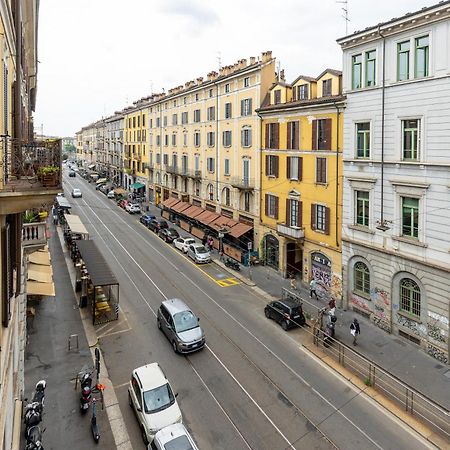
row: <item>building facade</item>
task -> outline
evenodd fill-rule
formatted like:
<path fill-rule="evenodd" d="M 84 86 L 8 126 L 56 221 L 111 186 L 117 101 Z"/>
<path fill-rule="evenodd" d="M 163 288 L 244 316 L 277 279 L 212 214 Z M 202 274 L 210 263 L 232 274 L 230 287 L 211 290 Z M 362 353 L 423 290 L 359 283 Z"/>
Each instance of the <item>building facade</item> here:
<path fill-rule="evenodd" d="M 449 1 L 441 3 L 338 40 L 343 50 L 343 90 L 347 97 L 344 132 L 343 264 L 344 268 L 344 304 L 371 318 L 376 325 L 388 332 L 396 333 L 420 346 L 439 361 L 448 363 L 449 343 L 450 271 L 450 154 L 448 150 L 450 139 L 450 74 L 450 18 Z"/>
<path fill-rule="evenodd" d="M 341 93 L 341 72 L 328 68 L 316 78 L 300 76 L 290 85 L 281 80 L 271 87 L 268 100 L 258 112 L 262 119 L 262 137 L 261 218 L 259 247 L 261 256 L 266 264 L 286 275 L 294 273 L 306 282 L 315 277 L 320 288 L 340 301 L 342 286 L 341 261 L 342 185 L 342 149 L 344 98 Z"/>
<path fill-rule="evenodd" d="M 106 148 L 106 166 L 109 179 L 117 186 L 122 186 L 123 180 L 123 162 L 124 152 L 123 147 L 124 124 L 123 113 L 117 112 L 112 116 L 106 119 L 105 118 L 106 132 L 105 142 Z"/>

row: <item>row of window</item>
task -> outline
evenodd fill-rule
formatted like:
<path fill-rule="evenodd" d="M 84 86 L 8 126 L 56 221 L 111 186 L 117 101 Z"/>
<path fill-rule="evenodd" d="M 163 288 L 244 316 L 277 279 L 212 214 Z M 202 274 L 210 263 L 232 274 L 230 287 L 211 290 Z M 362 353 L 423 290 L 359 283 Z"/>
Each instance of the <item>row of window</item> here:
<path fill-rule="evenodd" d="M 292 101 L 302 100 L 306 100 L 310 97 L 309 90 L 309 84 L 301 84 L 292 88 Z M 332 95 L 332 79 L 327 79 L 322 81 L 322 96 L 326 97 Z M 281 89 L 277 89 L 273 91 L 274 95 L 274 104 L 281 104 Z"/>
<path fill-rule="evenodd" d="M 146 115 L 144 114 L 143 113 L 141 117 L 140 115 L 136 116 L 130 117 L 126 120 L 128 120 L 127 126 L 128 128 L 145 127 L 146 121 Z"/>
<path fill-rule="evenodd" d="M 420 154 L 421 140 L 421 119 L 407 119 L 405 120 L 401 120 L 401 159 L 407 161 L 419 161 L 421 156 Z M 355 124 L 356 130 L 356 157 L 362 159 L 367 159 L 371 157 L 371 122 L 359 122 Z"/>
<path fill-rule="evenodd" d="M 420 78 L 429 76 L 429 35 L 413 38 L 397 43 L 396 48 L 397 59 L 396 60 L 396 80 L 401 81 L 408 80 L 412 78 Z M 359 54 L 352 55 L 352 77 L 351 84 L 353 90 L 376 85 L 376 69 L 377 51 L 373 49 Z"/>
<path fill-rule="evenodd" d="M 303 165 L 303 157 L 291 157 L 291 156 L 287 158 L 287 168 L 286 177 L 291 180 L 302 181 Z M 265 155 L 265 175 L 274 178 L 279 178 L 279 155 Z M 315 183 L 320 184 L 327 184 L 327 158 L 317 156 L 316 161 Z"/>
<path fill-rule="evenodd" d="M 399 291 L 399 310 L 416 317 L 420 317 L 421 307 L 421 292 L 420 288 L 416 282 L 409 278 L 402 278 L 399 283 L 398 287 Z M 353 292 L 358 295 L 370 300 L 370 288 L 371 284 L 369 267 L 364 262 L 358 261 L 353 268 Z"/>

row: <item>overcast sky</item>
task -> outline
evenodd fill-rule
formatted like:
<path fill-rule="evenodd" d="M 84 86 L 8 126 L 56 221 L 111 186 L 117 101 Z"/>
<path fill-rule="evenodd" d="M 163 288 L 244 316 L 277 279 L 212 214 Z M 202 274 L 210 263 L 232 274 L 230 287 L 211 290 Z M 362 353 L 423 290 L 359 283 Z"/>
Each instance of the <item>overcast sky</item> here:
<path fill-rule="evenodd" d="M 40 0 L 38 51 L 38 91 L 35 130 L 50 135 L 73 136 L 81 127 L 123 108 L 139 98 L 174 87 L 218 69 L 219 55 L 222 65 L 232 64 L 239 59 L 260 55 L 262 51 L 271 50 L 285 72 L 287 82 L 292 81 L 299 74 L 317 76 L 325 67 L 341 69 L 341 51 L 335 40 L 345 35 L 345 21 L 342 17 L 343 4 L 334 0 L 286 0 L 278 2 L 266 0 L 118 0 Z M 349 0 L 349 33 L 436 3 L 438 0 Z"/>

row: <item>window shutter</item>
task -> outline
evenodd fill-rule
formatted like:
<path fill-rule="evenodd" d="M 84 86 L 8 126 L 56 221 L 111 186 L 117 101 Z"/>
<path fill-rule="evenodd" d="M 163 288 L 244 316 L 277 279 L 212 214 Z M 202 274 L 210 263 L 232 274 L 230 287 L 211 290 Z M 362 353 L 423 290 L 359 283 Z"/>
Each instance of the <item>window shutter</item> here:
<path fill-rule="evenodd" d="M 268 202 L 269 194 L 265 194 L 265 215 L 268 216 Z"/>
<path fill-rule="evenodd" d="M 275 219 L 278 219 L 279 213 L 279 198 L 277 197 L 275 197 Z"/>
<path fill-rule="evenodd" d="M 279 176 L 279 158 L 280 157 L 276 156 L 274 158 L 274 167 L 275 177 L 278 178 Z"/>
<path fill-rule="evenodd" d="M 286 175 L 287 179 L 290 179 L 291 167 L 291 157 L 287 157 L 287 165 L 286 163 L 287 168 Z"/>
<path fill-rule="evenodd" d="M 297 122 L 294 122 L 294 140 L 293 144 L 294 144 L 293 148 L 298 150 L 299 148 L 299 121 L 295 121 Z"/>
<path fill-rule="evenodd" d="M 330 233 L 330 208 L 326 207 L 325 210 L 325 234 L 329 235 Z"/>
<path fill-rule="evenodd" d="M 302 206 L 303 206 L 301 201 L 299 201 L 298 204 L 298 215 L 297 222 L 299 227 L 301 227 L 303 226 L 302 219 Z"/>
<path fill-rule="evenodd" d="M 265 155 L 265 175 L 268 176 L 269 174 L 269 161 L 270 155 Z"/>
<path fill-rule="evenodd" d="M 270 127 L 270 124 L 266 124 L 265 127 L 265 148 L 269 148 Z"/>
<path fill-rule="evenodd" d="M 273 148 L 279 149 L 279 123 L 276 123 L 274 129 L 274 139 L 275 147 Z"/>
<path fill-rule="evenodd" d="M 248 114 L 251 115 L 252 113 L 252 99 L 250 98 L 248 103 L 249 107 L 248 110 Z"/>
<path fill-rule="evenodd" d="M 327 169 L 326 160 L 325 158 L 322 158 L 321 169 L 321 181 L 324 183 L 328 182 L 327 181 L 327 174 L 326 167 Z"/>
<path fill-rule="evenodd" d="M 241 146 L 244 146 L 245 140 L 245 132 L 243 128 L 241 131 Z"/>
<path fill-rule="evenodd" d="M 325 119 L 325 142 L 324 149 L 327 150 L 331 150 L 332 130 L 332 119 Z"/>
<path fill-rule="evenodd" d="M 286 148 L 288 149 L 292 149 L 291 140 L 291 134 L 292 122 L 287 122 L 287 141 Z"/>
<path fill-rule="evenodd" d="M 248 131 L 248 140 L 247 144 L 248 146 L 252 146 L 252 133 L 250 128 Z"/>
<path fill-rule="evenodd" d="M 317 128 L 318 120 L 313 120 L 312 123 L 312 150 L 317 150 Z"/>
<path fill-rule="evenodd" d="M 244 100 L 241 100 L 241 116 L 245 115 L 244 114 Z"/>
<path fill-rule="evenodd" d="M 286 202 L 286 226 L 290 226 L 290 212 L 291 214 L 290 207 L 290 201 L 287 197 Z"/>
<path fill-rule="evenodd" d="M 298 160 L 298 178 L 300 182 L 302 179 L 303 161 L 303 157 L 299 157 Z"/>
<path fill-rule="evenodd" d="M 311 223 L 310 225 L 312 230 L 315 230 L 316 228 L 316 206 L 315 204 L 311 204 Z"/>

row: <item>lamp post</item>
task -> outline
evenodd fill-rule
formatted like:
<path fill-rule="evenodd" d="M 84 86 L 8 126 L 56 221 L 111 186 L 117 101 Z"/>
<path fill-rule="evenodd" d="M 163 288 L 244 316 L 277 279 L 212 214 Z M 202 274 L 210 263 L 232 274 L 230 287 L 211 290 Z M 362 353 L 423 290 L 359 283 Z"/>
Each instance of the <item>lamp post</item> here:
<path fill-rule="evenodd" d="M 248 253 L 248 260 L 249 274 L 249 278 L 252 282 L 252 276 L 251 259 L 251 253 L 253 245 L 251 241 L 247 243 Z"/>

